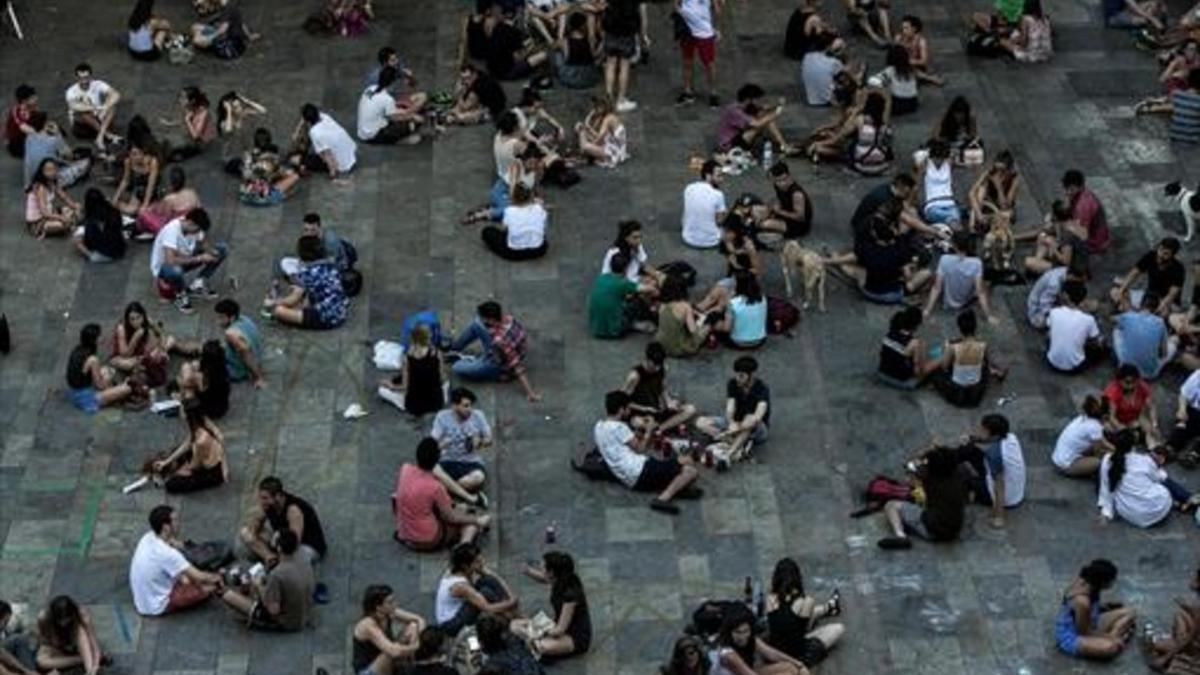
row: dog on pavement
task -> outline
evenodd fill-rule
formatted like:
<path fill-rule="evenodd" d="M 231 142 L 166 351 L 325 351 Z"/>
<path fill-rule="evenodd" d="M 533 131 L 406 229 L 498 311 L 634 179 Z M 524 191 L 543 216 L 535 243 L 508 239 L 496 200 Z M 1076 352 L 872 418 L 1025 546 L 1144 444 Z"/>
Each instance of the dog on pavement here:
<path fill-rule="evenodd" d="M 804 301 L 802 307 L 807 310 L 815 294 L 817 299 L 819 311 L 823 313 L 826 311 L 825 300 L 825 291 L 826 271 L 824 259 L 817 252 L 803 247 L 793 239 L 784 245 L 780 253 L 787 295 L 793 298 L 792 270 L 795 269 L 799 274 L 804 286 Z"/>

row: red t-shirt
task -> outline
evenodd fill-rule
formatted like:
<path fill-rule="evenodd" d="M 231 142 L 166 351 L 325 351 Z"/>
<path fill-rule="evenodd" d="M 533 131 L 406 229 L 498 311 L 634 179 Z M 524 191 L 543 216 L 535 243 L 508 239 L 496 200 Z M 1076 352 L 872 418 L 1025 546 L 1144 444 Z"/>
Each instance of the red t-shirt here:
<path fill-rule="evenodd" d="M 400 539 L 419 544 L 435 543 L 438 539 L 441 526 L 435 507 L 446 513 L 452 508 L 451 499 L 446 489 L 431 472 L 425 471 L 412 464 L 403 464 L 399 472 L 396 487 L 396 531 Z"/>
<path fill-rule="evenodd" d="M 9 110 L 5 122 L 5 137 L 11 142 L 19 142 L 23 143 L 25 134 L 20 127 L 24 124 L 28 124 L 32 111 L 29 107 L 14 105 Z"/>
<path fill-rule="evenodd" d="M 1139 380 L 1131 397 L 1126 397 L 1119 381 L 1113 380 L 1105 388 L 1103 394 L 1110 402 L 1113 408 L 1115 418 L 1122 424 L 1131 424 L 1139 418 L 1151 395 L 1151 387 L 1143 380 Z"/>
<path fill-rule="evenodd" d="M 1089 190 L 1085 188 L 1076 197 L 1072 206 L 1072 215 L 1088 232 L 1087 245 L 1090 251 L 1094 253 L 1100 253 L 1106 251 L 1111 243 L 1111 236 L 1104 208 L 1095 194 Z"/>

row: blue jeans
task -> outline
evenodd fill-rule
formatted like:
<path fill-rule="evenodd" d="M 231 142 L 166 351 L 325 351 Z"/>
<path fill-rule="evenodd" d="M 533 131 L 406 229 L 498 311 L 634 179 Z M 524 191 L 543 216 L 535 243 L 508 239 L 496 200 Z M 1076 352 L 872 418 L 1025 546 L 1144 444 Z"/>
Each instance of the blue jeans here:
<path fill-rule="evenodd" d="M 480 319 L 474 318 L 451 343 L 450 350 L 458 353 L 478 341 L 482 349 L 482 355 L 464 355 L 452 365 L 452 373 L 464 379 L 480 381 L 491 381 L 498 380 L 503 372 L 502 366 L 492 359 L 493 343 L 491 335 Z"/>
<path fill-rule="evenodd" d="M 228 246 L 223 242 L 218 242 L 213 247 L 212 253 L 216 254 L 216 260 L 209 263 L 193 263 L 181 266 L 177 265 L 164 264 L 160 269 L 158 276 L 178 292 L 186 291 L 186 273 L 199 267 L 197 278 L 206 280 L 210 278 L 224 261 L 228 253 Z"/>
<path fill-rule="evenodd" d="M 1173 501 L 1180 503 L 1186 502 L 1192 497 L 1192 492 L 1178 482 L 1173 479 L 1168 477 L 1162 483 L 1167 489 L 1171 495 Z"/>
<path fill-rule="evenodd" d="M 497 178 L 490 191 L 490 203 L 491 205 L 490 218 L 495 221 L 499 221 L 502 219 L 504 210 L 510 203 L 510 186 L 502 179 Z"/>
<path fill-rule="evenodd" d="M 924 208 L 924 214 L 925 220 L 931 223 L 958 224 L 961 220 L 961 212 L 957 204 L 951 200 L 944 200 L 927 204 Z"/>

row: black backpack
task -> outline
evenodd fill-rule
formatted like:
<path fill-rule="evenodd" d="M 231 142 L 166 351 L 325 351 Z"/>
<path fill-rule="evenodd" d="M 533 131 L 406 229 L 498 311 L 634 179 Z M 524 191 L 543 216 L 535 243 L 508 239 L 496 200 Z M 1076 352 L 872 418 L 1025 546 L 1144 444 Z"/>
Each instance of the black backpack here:
<path fill-rule="evenodd" d="M 682 280 L 686 287 L 690 288 L 695 285 L 697 273 L 694 267 L 685 261 L 674 261 L 665 264 L 659 267 L 659 271 L 668 276 L 676 277 Z"/>
<path fill-rule="evenodd" d="M 358 260 L 358 255 L 356 247 L 343 237 L 340 241 L 345 259 L 345 268 L 339 271 L 344 293 L 349 297 L 355 297 L 360 293 L 364 284 L 364 276 L 355 267 Z"/>

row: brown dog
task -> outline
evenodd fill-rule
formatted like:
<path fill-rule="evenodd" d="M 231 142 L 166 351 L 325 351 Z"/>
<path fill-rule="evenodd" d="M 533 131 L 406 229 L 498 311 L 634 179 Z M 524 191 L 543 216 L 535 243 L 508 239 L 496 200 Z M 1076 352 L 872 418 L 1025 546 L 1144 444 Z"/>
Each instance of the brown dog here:
<path fill-rule="evenodd" d="M 804 301 L 802 307 L 807 310 L 816 292 L 819 311 L 823 313 L 826 311 L 825 300 L 825 289 L 826 271 L 824 259 L 816 252 L 801 246 L 798 242 L 791 240 L 784 245 L 780 254 L 787 295 L 793 297 L 791 274 L 793 268 L 797 270 L 804 285 Z"/>

